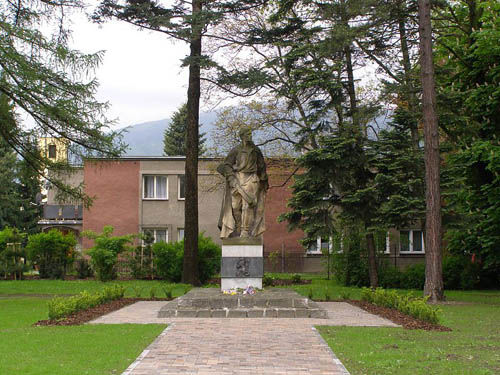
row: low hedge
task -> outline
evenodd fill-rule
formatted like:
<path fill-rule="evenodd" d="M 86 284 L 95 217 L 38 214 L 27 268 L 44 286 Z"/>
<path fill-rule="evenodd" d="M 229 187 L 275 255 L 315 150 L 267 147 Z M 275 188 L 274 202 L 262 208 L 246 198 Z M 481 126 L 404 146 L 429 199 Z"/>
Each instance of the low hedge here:
<path fill-rule="evenodd" d="M 125 287 L 118 285 L 106 287 L 101 291 L 96 293 L 91 293 L 84 291 L 72 297 L 55 297 L 48 302 L 49 316 L 49 320 L 56 320 L 64 318 L 74 313 L 94 307 L 104 303 L 123 298 L 125 291 Z"/>
<path fill-rule="evenodd" d="M 410 294 L 406 295 L 401 295 L 394 291 L 388 291 L 381 288 L 374 289 L 363 288 L 361 294 L 361 299 L 379 306 L 396 309 L 401 312 L 421 320 L 435 324 L 438 324 L 440 319 L 441 310 L 426 303 L 427 297 L 422 298 L 414 296 Z"/>

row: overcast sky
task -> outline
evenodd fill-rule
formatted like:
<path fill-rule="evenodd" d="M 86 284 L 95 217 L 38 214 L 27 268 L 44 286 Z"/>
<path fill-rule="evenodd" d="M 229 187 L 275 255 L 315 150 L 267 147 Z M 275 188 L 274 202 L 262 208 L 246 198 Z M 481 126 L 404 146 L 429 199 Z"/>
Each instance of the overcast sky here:
<path fill-rule="evenodd" d="M 180 42 L 173 43 L 166 35 L 156 32 L 142 31 L 135 27 L 119 21 L 112 21 L 100 26 L 90 22 L 83 14 L 71 15 L 73 34 L 72 48 L 88 53 L 92 53 L 101 50 L 105 51 L 103 63 L 97 70 L 97 77 L 100 83 L 97 99 L 101 101 L 109 101 L 111 105 L 107 118 L 118 118 L 117 127 L 122 127 L 143 122 L 169 118 L 172 114 L 187 98 L 187 92 L 188 72 L 186 68 L 181 68 L 181 59 L 190 52 L 187 44 Z"/>

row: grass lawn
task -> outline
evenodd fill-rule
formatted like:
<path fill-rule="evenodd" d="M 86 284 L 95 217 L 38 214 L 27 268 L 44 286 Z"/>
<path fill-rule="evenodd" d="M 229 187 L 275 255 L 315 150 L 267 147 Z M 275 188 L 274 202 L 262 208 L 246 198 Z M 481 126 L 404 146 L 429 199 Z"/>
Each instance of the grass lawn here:
<path fill-rule="evenodd" d="M 32 324 L 41 319 L 47 319 L 47 307 L 45 298 L 20 297 L 12 298 L 0 297 L 0 374 L 49 375 L 96 375 L 121 374 L 135 359 L 163 330 L 166 325 L 94 325 L 55 327 L 32 327 Z"/>
<path fill-rule="evenodd" d="M 443 311 L 442 324 L 453 329 L 453 332 L 440 332 L 414 331 L 395 328 L 341 327 L 317 327 L 320 333 L 352 375 L 391 375 L 447 374 L 494 375 L 500 374 L 500 291 L 448 291 L 447 295 L 450 300 L 467 302 L 463 304 L 444 305 L 440 307 Z"/>
<path fill-rule="evenodd" d="M 156 297 L 166 297 L 163 288 L 168 287 L 173 287 L 172 293 L 174 298 L 175 297 L 185 294 L 191 287 L 185 284 L 172 284 L 162 281 L 137 280 L 104 282 L 89 280 L 64 281 L 60 280 L 23 280 L 19 281 L 0 281 L 0 296 L 24 294 L 50 295 L 63 294 L 77 294 L 84 290 L 91 292 L 102 290 L 106 286 L 117 284 L 122 285 L 126 287 L 125 297 L 136 297 L 136 293 L 140 293 L 140 297 L 149 298 L 150 294 L 151 288 L 156 288 Z"/>

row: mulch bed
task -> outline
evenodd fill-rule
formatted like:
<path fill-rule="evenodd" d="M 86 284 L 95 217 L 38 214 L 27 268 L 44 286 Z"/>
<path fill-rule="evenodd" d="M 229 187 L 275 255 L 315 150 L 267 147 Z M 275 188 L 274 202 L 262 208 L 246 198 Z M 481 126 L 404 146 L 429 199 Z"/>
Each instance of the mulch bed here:
<path fill-rule="evenodd" d="M 380 316 L 402 326 L 406 329 L 418 329 L 430 331 L 440 331 L 442 332 L 451 331 L 451 329 L 447 327 L 438 324 L 434 324 L 420 320 L 408 315 L 404 314 L 399 311 L 395 309 L 388 308 L 377 306 L 368 302 L 364 301 L 354 300 L 347 300 L 345 301 L 366 311 Z"/>
<path fill-rule="evenodd" d="M 123 299 L 112 301 L 86 310 L 80 311 L 60 320 L 41 320 L 35 323 L 34 326 L 61 326 L 80 325 L 86 323 L 99 317 L 112 312 L 139 301 L 168 301 L 172 299 L 160 298 L 149 299 L 143 298 L 123 298 Z"/>

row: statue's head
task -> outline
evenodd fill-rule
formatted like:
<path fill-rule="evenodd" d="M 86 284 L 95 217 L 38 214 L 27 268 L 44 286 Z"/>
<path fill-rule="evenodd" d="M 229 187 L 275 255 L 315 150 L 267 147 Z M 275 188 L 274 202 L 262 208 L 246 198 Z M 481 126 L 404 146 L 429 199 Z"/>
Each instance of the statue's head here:
<path fill-rule="evenodd" d="M 242 127 L 239 132 L 239 136 L 241 140 L 245 143 L 246 143 L 252 140 L 252 129 L 249 127 Z"/>

